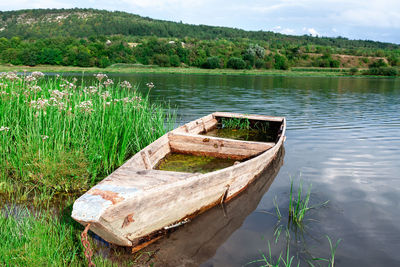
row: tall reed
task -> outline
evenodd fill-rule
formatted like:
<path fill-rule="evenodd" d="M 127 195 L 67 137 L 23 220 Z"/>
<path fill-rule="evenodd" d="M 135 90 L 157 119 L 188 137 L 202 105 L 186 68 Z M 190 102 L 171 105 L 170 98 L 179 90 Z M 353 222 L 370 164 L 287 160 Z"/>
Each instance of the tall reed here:
<path fill-rule="evenodd" d="M 41 72 L 35 72 L 30 75 L 20 76 L 14 73 L 0 73 L 0 192 L 14 192 L 21 189 L 25 192 L 38 191 L 47 193 L 79 191 L 87 188 L 122 164 L 129 157 L 162 135 L 173 126 L 173 116 L 160 105 L 151 104 L 147 95 L 144 96 L 137 92 L 137 88 L 126 81 L 116 84 L 104 74 L 96 74 L 97 82 L 89 85 L 77 85 L 76 80 L 68 81 L 59 76 L 46 79 Z"/>

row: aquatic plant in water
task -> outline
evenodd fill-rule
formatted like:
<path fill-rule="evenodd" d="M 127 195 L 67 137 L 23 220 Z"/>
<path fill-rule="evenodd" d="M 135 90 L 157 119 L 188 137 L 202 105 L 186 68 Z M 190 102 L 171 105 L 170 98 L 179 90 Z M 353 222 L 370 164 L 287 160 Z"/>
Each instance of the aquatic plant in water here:
<path fill-rule="evenodd" d="M 294 231 L 296 237 L 295 240 L 296 247 L 299 243 L 305 242 L 303 236 L 306 232 L 304 223 L 305 217 L 308 211 L 315 208 L 320 207 L 328 203 L 328 201 L 310 207 L 311 185 L 309 186 L 306 195 L 303 194 L 303 183 L 300 182 L 296 192 L 295 192 L 293 179 L 290 181 L 289 204 L 287 210 L 287 224 L 285 225 L 281 224 L 281 220 L 285 217 L 277 203 L 276 196 L 273 200 L 274 207 L 278 222 L 276 223 L 274 233 L 273 231 L 274 244 L 278 244 L 283 232 L 285 239 L 285 250 L 280 252 L 279 256 L 273 256 L 271 252 L 271 244 L 268 239 L 268 248 L 267 252 L 261 252 L 261 259 L 254 260 L 246 264 L 247 265 L 261 264 L 261 266 L 281 266 L 288 267 L 294 265 L 296 259 L 298 267 L 302 263 L 298 254 L 297 257 L 291 256 L 291 242 L 293 244 L 291 232 Z M 306 253 L 308 256 L 303 260 L 310 266 L 321 266 L 319 262 L 327 262 L 332 267 L 335 265 L 335 260 L 336 250 L 342 239 L 338 239 L 334 246 L 331 239 L 327 234 L 326 237 L 329 243 L 330 251 L 330 258 L 314 257 L 309 251 L 302 249 L 302 253 Z M 297 236 L 300 232 L 301 238 L 299 241 Z M 273 213 L 265 212 L 271 214 Z"/>
<path fill-rule="evenodd" d="M 248 119 L 246 118 L 222 118 L 221 120 L 222 128 L 233 129 L 250 129 L 250 123 Z"/>

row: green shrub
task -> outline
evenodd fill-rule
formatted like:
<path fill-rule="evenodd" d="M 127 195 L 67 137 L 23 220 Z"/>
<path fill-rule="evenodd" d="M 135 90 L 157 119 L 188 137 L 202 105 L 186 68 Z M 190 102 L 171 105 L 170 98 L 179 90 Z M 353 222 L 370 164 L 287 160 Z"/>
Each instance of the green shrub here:
<path fill-rule="evenodd" d="M 173 56 L 170 56 L 170 65 L 173 67 L 179 67 L 181 63 L 180 60 L 179 56 L 175 55 L 171 55 Z"/>
<path fill-rule="evenodd" d="M 369 75 L 386 76 L 396 76 L 398 75 L 398 71 L 396 68 L 392 67 L 377 67 L 379 68 L 372 67 L 374 68 L 369 68 L 368 71 L 364 72 L 364 74 Z"/>
<path fill-rule="evenodd" d="M 236 57 L 230 57 L 227 63 L 227 67 L 229 68 L 236 69 L 245 69 L 246 67 L 246 63 L 243 59 Z"/>
<path fill-rule="evenodd" d="M 275 64 L 274 62 L 274 67 L 275 69 L 288 70 L 289 68 L 289 64 L 287 59 L 284 55 L 276 54 L 275 54 L 274 58 Z"/>
<path fill-rule="evenodd" d="M 221 66 L 221 62 L 219 57 L 214 56 L 212 57 L 208 57 L 206 61 L 206 62 L 203 63 L 202 68 L 210 69 L 214 69 L 222 67 Z"/>
<path fill-rule="evenodd" d="M 386 67 L 388 66 L 386 62 L 382 59 L 380 59 L 374 62 L 369 65 L 369 68 L 379 68 Z"/>
<path fill-rule="evenodd" d="M 255 63 L 255 67 L 258 69 L 264 68 L 265 66 L 265 62 L 261 59 L 257 59 Z"/>
<path fill-rule="evenodd" d="M 358 69 L 354 67 L 350 69 L 349 72 L 350 75 L 355 75 L 358 71 Z"/>

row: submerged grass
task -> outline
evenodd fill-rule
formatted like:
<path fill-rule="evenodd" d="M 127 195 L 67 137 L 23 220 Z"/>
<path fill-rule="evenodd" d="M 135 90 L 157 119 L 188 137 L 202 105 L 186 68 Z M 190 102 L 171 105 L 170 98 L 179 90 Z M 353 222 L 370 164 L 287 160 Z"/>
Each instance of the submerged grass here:
<path fill-rule="evenodd" d="M 126 81 L 116 84 L 104 74 L 95 75 L 98 81 L 94 84 L 77 86 L 74 81 L 68 81 L 59 77 L 44 79 L 42 73 L 36 71 L 30 75 L 19 76 L 14 73 L 1 73 L 0 81 L 0 193 L 23 193 L 34 192 L 49 195 L 59 192 L 78 192 L 86 189 L 111 172 L 129 157 L 161 136 L 173 126 L 173 117 L 159 105 L 150 104 L 148 96 L 140 95 L 132 85 Z"/>
<path fill-rule="evenodd" d="M 284 248 L 278 248 L 279 255 L 271 252 L 271 243 L 268 239 L 267 243 L 268 247 L 266 252 L 260 251 L 261 257 L 246 264 L 247 265 L 253 265 L 275 267 L 284 266 L 282 267 L 298 266 L 306 264 L 309 266 L 326 266 L 335 267 L 335 262 L 336 250 L 342 239 L 338 239 L 334 246 L 330 237 L 326 235 L 329 243 L 330 253 L 330 257 L 326 258 L 320 257 L 314 257 L 307 248 L 304 234 L 307 234 L 305 222 L 306 215 L 309 210 L 326 205 L 328 201 L 310 207 L 311 189 L 311 184 L 304 195 L 302 181 L 300 181 L 296 191 L 293 179 L 291 179 L 288 206 L 281 208 L 278 206 L 276 196 L 273 200 L 275 214 L 278 219 L 273 232 L 273 243 L 277 246 L 282 243 L 282 235 L 283 237 Z M 282 218 L 287 218 L 287 223 L 282 223 Z M 273 215 L 273 212 L 264 212 Z M 291 251 L 296 247 L 295 252 Z M 315 240 L 312 236 L 311 238 Z"/>
<path fill-rule="evenodd" d="M 309 203 L 311 191 L 311 184 L 309 187 L 305 197 L 303 198 L 302 199 L 303 187 L 302 182 L 300 182 L 297 192 L 297 199 L 295 196 L 293 192 L 293 181 L 292 179 L 290 188 L 289 209 L 289 220 L 292 220 L 296 225 L 300 226 L 302 223 L 304 219 L 305 215 L 308 210 L 310 210 Z"/>
<path fill-rule="evenodd" d="M 250 129 L 250 121 L 246 118 L 222 118 L 221 120 L 222 128 L 231 129 Z"/>

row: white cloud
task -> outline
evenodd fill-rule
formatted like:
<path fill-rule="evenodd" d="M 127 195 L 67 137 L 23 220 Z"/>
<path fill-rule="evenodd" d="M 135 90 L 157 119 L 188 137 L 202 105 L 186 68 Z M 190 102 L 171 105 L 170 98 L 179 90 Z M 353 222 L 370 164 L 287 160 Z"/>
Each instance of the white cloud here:
<path fill-rule="evenodd" d="M 296 34 L 296 30 L 289 28 L 284 28 L 280 26 L 276 26 L 272 28 L 272 31 L 284 34 L 292 35 Z"/>
<path fill-rule="evenodd" d="M 306 30 L 308 31 L 307 32 L 313 36 L 315 37 L 316 36 L 320 36 L 320 35 L 314 28 L 310 28 Z"/>

